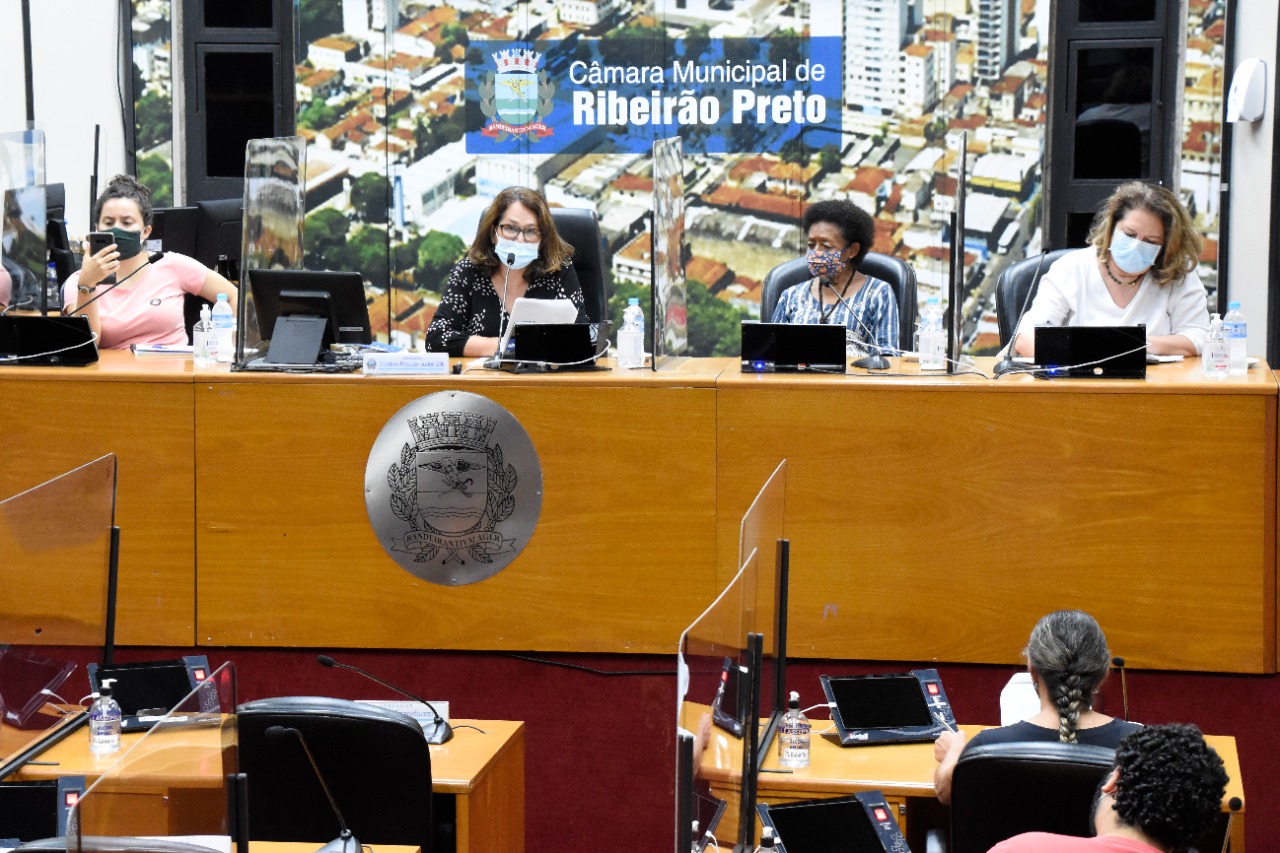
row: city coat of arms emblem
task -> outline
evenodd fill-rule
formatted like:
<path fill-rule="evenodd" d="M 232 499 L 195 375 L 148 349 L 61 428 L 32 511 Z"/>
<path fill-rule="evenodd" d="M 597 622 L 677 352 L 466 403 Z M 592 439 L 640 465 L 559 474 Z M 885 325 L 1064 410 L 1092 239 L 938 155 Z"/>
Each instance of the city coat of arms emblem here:
<path fill-rule="evenodd" d="M 541 474 L 536 453 L 525 431 L 510 413 L 487 398 L 463 392 L 443 392 L 426 396 L 405 407 L 385 425 L 370 454 L 366 469 L 366 508 L 372 525 L 386 552 L 404 568 L 424 580 L 447 585 L 469 584 L 492 576 L 512 562 L 532 535 L 541 507 Z"/>
<path fill-rule="evenodd" d="M 509 49 L 492 54 L 496 71 L 487 73 L 479 83 L 479 101 L 482 114 L 491 121 L 481 131 L 484 136 L 494 137 L 499 141 L 532 133 L 536 137 L 551 136 L 553 131 L 544 121 L 553 109 L 552 97 L 557 89 L 545 70 L 538 69 L 542 55 L 536 51 L 525 49 Z"/>

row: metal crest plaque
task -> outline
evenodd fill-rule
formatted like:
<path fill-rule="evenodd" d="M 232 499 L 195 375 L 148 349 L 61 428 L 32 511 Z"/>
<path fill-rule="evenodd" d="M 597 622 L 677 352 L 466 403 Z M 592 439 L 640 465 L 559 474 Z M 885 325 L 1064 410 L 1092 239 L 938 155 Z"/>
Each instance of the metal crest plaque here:
<path fill-rule="evenodd" d="M 371 526 L 387 554 L 407 571 L 424 580 L 450 586 L 469 584 L 491 577 L 511 563 L 529 542 L 541 513 L 542 481 L 539 459 L 527 433 L 510 412 L 485 397 L 461 391 L 445 391 L 419 398 L 401 409 L 386 423 L 369 453 L 365 476 L 366 507 Z"/>

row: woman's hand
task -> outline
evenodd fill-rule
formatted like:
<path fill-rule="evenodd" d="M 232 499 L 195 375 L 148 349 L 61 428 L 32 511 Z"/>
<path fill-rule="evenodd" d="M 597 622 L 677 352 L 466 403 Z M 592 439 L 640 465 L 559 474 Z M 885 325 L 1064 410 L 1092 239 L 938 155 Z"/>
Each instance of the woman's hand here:
<path fill-rule="evenodd" d="M 477 336 L 469 337 L 464 346 L 463 357 L 485 357 L 494 355 L 500 342 L 500 337 Z"/>
<path fill-rule="evenodd" d="M 84 247 L 84 254 L 80 273 L 79 284 L 86 286 L 95 286 L 103 281 L 107 277 L 116 273 L 120 265 L 118 248 L 114 243 L 104 248 L 95 254 L 88 254 L 89 246 L 85 242 Z"/>

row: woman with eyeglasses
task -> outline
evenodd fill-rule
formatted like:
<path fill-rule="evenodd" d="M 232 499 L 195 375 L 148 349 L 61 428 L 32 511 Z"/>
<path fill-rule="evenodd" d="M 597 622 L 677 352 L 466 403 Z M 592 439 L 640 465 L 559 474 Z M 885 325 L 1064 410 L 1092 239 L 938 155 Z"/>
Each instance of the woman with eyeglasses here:
<path fill-rule="evenodd" d="M 1031 305 L 1022 318 L 1014 348 L 1018 355 L 1034 357 L 1034 331 L 1037 325 L 1072 326 L 1145 326 L 1149 354 L 1194 356 L 1200 354 L 1209 326 L 1206 291 L 1196 271 L 1203 242 L 1189 214 L 1173 192 L 1162 186 L 1134 181 L 1119 185 L 1095 217 L 1089 237 L 1089 247 L 1067 253 L 1045 271 Z"/>
<path fill-rule="evenodd" d="M 573 248 L 558 236 L 546 202 L 540 194 L 528 188 L 510 187 L 500 192 L 481 217 L 475 238 L 466 255 L 453 268 L 436 314 L 425 336 L 428 351 L 444 351 L 454 357 L 482 357 L 494 354 L 516 298 L 570 299 L 579 309 L 577 322 L 587 322 L 582 290 L 572 263 Z"/>

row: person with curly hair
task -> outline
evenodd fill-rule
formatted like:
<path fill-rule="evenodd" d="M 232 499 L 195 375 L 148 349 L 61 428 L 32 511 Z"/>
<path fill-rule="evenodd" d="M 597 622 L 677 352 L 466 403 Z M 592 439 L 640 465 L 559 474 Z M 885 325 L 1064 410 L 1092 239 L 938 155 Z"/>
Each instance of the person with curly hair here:
<path fill-rule="evenodd" d="M 808 241 L 807 262 L 811 279 L 788 288 L 781 294 L 771 318 L 762 318 L 774 323 L 819 324 L 831 323 L 845 326 L 847 343 L 859 349 L 886 354 L 895 354 L 899 337 L 899 310 L 896 297 L 890 285 L 858 271 L 858 266 L 870 250 L 875 238 L 874 223 L 870 215 L 847 200 L 825 200 L 810 205 L 803 215 L 803 227 Z"/>
<path fill-rule="evenodd" d="M 1206 744 L 1199 729 L 1191 725 L 1153 725 L 1128 735 L 1117 748 L 1114 768 L 1101 785 L 1093 812 L 1094 838 L 1081 838 L 1043 833 L 1024 833 L 993 846 L 990 853 L 1178 853 L 1188 848 L 1208 830 L 1219 811 L 1228 779 L 1221 757 Z"/>
<path fill-rule="evenodd" d="M 234 284 L 193 258 L 169 251 L 153 264 L 143 248 L 154 224 L 150 189 L 129 175 L 114 176 L 94 204 L 93 221 L 98 231 L 111 231 L 115 241 L 95 254 L 86 251 L 81 269 L 69 277 L 63 288 L 65 314 L 86 316 L 99 339 L 99 348 L 126 349 L 135 344 L 182 345 L 188 343 L 184 314 L 185 294 L 192 294 L 214 303 L 219 294 L 226 294 L 234 312 L 237 305 L 237 290 Z M 117 285 L 103 282 L 113 274 Z"/>
<path fill-rule="evenodd" d="M 1093 710 L 1093 697 L 1107 674 L 1111 659 L 1105 636 L 1097 622 L 1089 614 L 1074 610 L 1062 610 L 1043 616 L 1034 627 L 1024 654 L 1041 707 L 1038 713 L 1025 721 L 980 732 L 970 742 L 976 746 L 995 743 L 1056 741 L 1114 748 L 1124 737 L 1141 728 L 1138 724 L 1112 718 Z M 935 771 L 935 791 L 941 803 L 950 803 L 951 780 L 955 765 L 967 744 L 964 732 L 945 732 L 935 743 L 935 757 L 939 763 Z"/>
<path fill-rule="evenodd" d="M 1190 215 L 1172 191 L 1159 185 L 1133 181 L 1118 186 L 1094 218 L 1087 248 L 1069 252 L 1052 264 L 1042 277 L 1035 297 L 1020 324 L 1014 350 L 1019 355 L 1034 357 L 1034 331 L 1037 325 L 1072 326 L 1127 326 L 1145 324 L 1148 353 L 1192 356 L 1200 354 L 1209 325 L 1206 291 L 1196 272 L 1203 241 Z"/>

